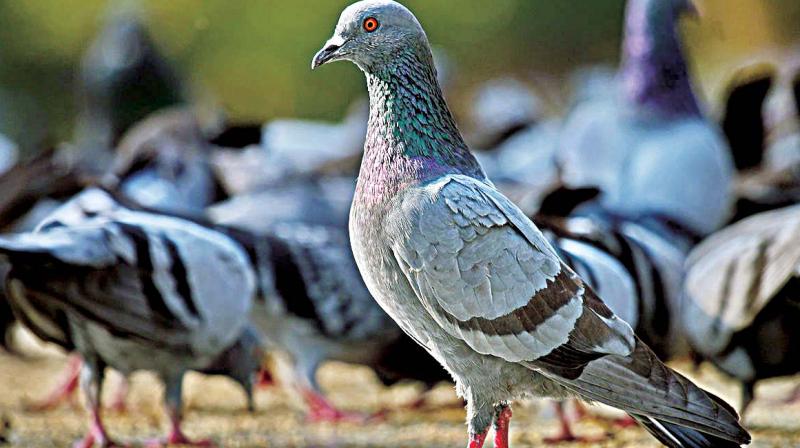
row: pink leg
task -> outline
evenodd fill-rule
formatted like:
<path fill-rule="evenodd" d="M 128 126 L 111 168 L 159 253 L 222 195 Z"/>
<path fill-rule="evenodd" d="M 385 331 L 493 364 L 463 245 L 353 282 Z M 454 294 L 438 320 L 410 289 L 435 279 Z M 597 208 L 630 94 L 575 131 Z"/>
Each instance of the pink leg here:
<path fill-rule="evenodd" d="M 262 368 L 258 373 L 256 384 L 257 389 L 265 389 L 274 386 L 276 382 L 270 371 L 266 368 Z"/>
<path fill-rule="evenodd" d="M 127 377 L 122 377 L 122 378 L 115 391 L 113 397 L 110 407 L 110 409 L 116 412 L 123 413 L 127 411 L 127 405 L 126 403 L 129 390 L 129 383 Z"/>
<path fill-rule="evenodd" d="M 78 387 L 79 381 L 79 377 L 82 364 L 81 358 L 77 355 L 70 355 L 67 366 L 62 374 L 62 378 L 56 388 L 48 394 L 46 398 L 39 402 L 35 402 L 27 406 L 29 410 L 37 412 L 45 411 L 55 409 L 62 403 L 68 400 L 74 402 L 74 394 Z"/>
<path fill-rule="evenodd" d="M 81 367 L 80 376 L 81 387 L 86 397 L 86 403 L 89 408 L 91 415 L 89 431 L 85 437 L 73 445 L 76 448 L 87 448 L 96 447 L 107 448 L 120 446 L 112 441 L 108 435 L 103 425 L 100 413 L 100 398 L 103 379 L 103 367 L 96 364 L 85 364 Z"/>
<path fill-rule="evenodd" d="M 468 448 L 483 448 L 488 432 L 488 427 L 483 433 L 477 434 L 471 434 L 470 436 Z"/>
<path fill-rule="evenodd" d="M 546 444 L 557 444 L 570 442 L 589 443 L 596 443 L 606 439 L 607 437 L 588 438 L 577 436 L 572 431 L 569 420 L 564 409 L 564 402 L 559 401 L 554 402 L 555 408 L 560 424 L 560 432 L 557 436 L 545 438 L 544 440 Z"/>
<path fill-rule="evenodd" d="M 371 415 L 360 413 L 340 410 L 322 395 L 312 390 L 306 390 L 302 392 L 309 409 L 308 419 L 313 422 L 330 422 L 334 423 L 341 422 L 366 423 L 367 421 L 381 419 L 385 417 L 385 412 L 381 412 Z"/>
<path fill-rule="evenodd" d="M 495 439 L 494 448 L 509 448 L 509 434 L 510 422 L 512 415 L 512 409 L 508 406 L 501 406 L 495 420 Z"/>
<path fill-rule="evenodd" d="M 573 400 L 573 404 L 575 408 L 577 421 L 587 420 L 591 420 L 609 422 L 613 425 L 619 428 L 626 428 L 639 425 L 633 418 L 628 415 L 616 418 L 611 418 L 595 415 L 588 411 L 583 403 L 579 401 Z"/>
<path fill-rule="evenodd" d="M 784 400 L 784 404 L 790 404 L 788 405 L 800 403 L 800 385 L 798 385 L 793 391 L 789 397 L 788 397 Z"/>
<path fill-rule="evenodd" d="M 148 442 L 144 445 L 148 448 L 160 448 L 175 445 L 197 447 L 215 447 L 214 441 L 208 440 L 203 440 L 193 441 L 184 434 L 181 428 L 181 411 L 173 406 L 167 405 L 170 422 L 170 431 L 167 438 Z"/>

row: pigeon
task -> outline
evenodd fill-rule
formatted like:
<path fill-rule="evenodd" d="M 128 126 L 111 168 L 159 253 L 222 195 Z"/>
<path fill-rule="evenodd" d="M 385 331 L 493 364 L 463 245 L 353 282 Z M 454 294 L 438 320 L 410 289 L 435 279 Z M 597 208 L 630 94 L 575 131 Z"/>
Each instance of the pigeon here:
<path fill-rule="evenodd" d="M 257 232 L 267 229 L 274 224 L 299 221 L 304 223 L 331 227 L 346 228 L 349 214 L 349 209 L 355 189 L 355 178 L 347 176 L 323 176 L 325 177 L 302 178 L 290 180 L 280 185 L 240 195 L 235 195 L 229 199 L 213 205 L 205 211 L 215 224 L 228 225 Z"/>
<path fill-rule="evenodd" d="M 142 13 L 135 4 L 119 2 L 112 2 L 105 19 L 105 23 L 100 33 L 92 43 L 84 56 L 77 76 L 79 89 L 77 94 L 79 110 L 75 142 L 100 151 L 114 147 L 127 129 L 156 110 L 184 103 L 186 95 L 179 76 L 160 52 L 148 34 L 142 19 Z"/>
<path fill-rule="evenodd" d="M 366 416 L 340 410 L 324 396 L 316 378 L 316 372 L 324 361 L 338 361 L 371 367 L 383 383 L 390 386 L 400 381 L 419 381 L 429 389 L 441 382 L 450 380 L 448 373 L 418 345 L 407 337 L 371 297 L 356 267 L 344 229 L 313 225 L 302 222 L 286 222 L 245 230 L 229 224 L 222 230 L 246 248 L 258 277 L 259 292 L 252 314 L 254 322 L 265 337 L 268 346 L 288 354 L 293 365 L 295 383 L 309 409 L 308 418 L 313 421 L 363 420 Z"/>
<path fill-rule="evenodd" d="M 735 158 L 749 156 L 748 163 L 741 167 L 737 177 L 735 192 L 737 197 L 736 213 L 730 222 L 735 222 L 762 212 L 783 208 L 797 203 L 800 196 L 800 105 L 800 58 L 780 54 L 767 58 L 775 63 L 757 63 L 747 65 L 736 72 L 727 99 L 723 124 Z"/>
<path fill-rule="evenodd" d="M 694 8 L 689 0 L 630 0 L 627 5 L 622 64 L 619 75 L 619 98 L 586 102 L 575 107 L 566 119 L 559 144 L 558 159 L 563 183 L 572 188 L 598 187 L 602 194 L 578 211 L 587 214 L 597 209 L 634 221 L 646 219 L 666 233 L 667 240 L 677 240 L 687 252 L 696 240 L 716 230 L 726 223 L 732 209 L 732 180 L 734 169 L 729 150 L 719 129 L 703 115 L 695 94 L 675 24 L 682 14 Z M 663 222 L 678 224 L 666 230 Z"/>
<path fill-rule="evenodd" d="M 255 276 L 241 247 L 223 235 L 184 220 L 132 211 L 114 205 L 111 198 L 96 190 L 90 190 L 75 199 L 109 211 L 95 215 L 74 216 L 77 208 L 67 204 L 64 211 L 42 225 L 38 232 L 0 238 L 0 251 L 12 266 L 6 281 L 11 306 L 22 323 L 41 339 L 78 352 L 83 359 L 81 385 L 92 414 L 89 433 L 77 446 L 112 445 L 101 420 L 99 402 L 105 366 L 109 366 L 125 374 L 142 369 L 155 371 L 165 381 L 167 410 L 171 421 L 171 431 L 164 443 L 192 444 L 180 429 L 182 377 L 186 371 L 213 368 L 229 347 L 235 347 L 248 324 L 248 316 L 255 293 Z M 69 225 L 70 219 L 83 219 L 79 225 Z"/>
<path fill-rule="evenodd" d="M 561 398 L 572 396 L 605 403 L 628 412 L 666 446 L 738 446 L 751 440 L 732 407 L 665 366 L 574 272 L 564 265 L 540 231 L 514 204 L 495 189 L 463 141 L 437 83 L 427 37 L 416 17 L 403 5 L 390 0 L 363 0 L 344 9 L 333 35 L 312 60 L 312 69 L 337 60 L 351 60 L 365 73 L 370 99 L 370 115 L 364 156 L 350 218 L 351 243 L 356 262 L 373 297 L 401 327 L 453 374 L 458 394 L 467 400 L 469 447 L 478 448 L 484 444 L 490 426 L 495 425 L 495 447 L 507 448 L 512 400 L 534 395 Z"/>
<path fill-rule="evenodd" d="M 104 185 L 115 189 L 128 198 L 147 208 L 201 218 L 209 205 L 227 198 L 211 165 L 212 148 L 206 140 L 205 131 L 195 112 L 188 108 L 167 108 L 153 113 L 126 132 L 116 149 L 116 155 L 109 174 L 105 176 Z"/>
<path fill-rule="evenodd" d="M 741 221 L 714 234 L 693 250 L 688 260 L 682 321 L 691 344 L 696 351 L 742 384 L 742 414 L 754 399 L 754 385 L 762 379 L 800 374 L 800 362 L 797 357 L 800 346 L 800 332 L 797 327 L 800 316 L 800 304 L 798 297 L 800 280 L 800 205 L 759 214 Z"/>

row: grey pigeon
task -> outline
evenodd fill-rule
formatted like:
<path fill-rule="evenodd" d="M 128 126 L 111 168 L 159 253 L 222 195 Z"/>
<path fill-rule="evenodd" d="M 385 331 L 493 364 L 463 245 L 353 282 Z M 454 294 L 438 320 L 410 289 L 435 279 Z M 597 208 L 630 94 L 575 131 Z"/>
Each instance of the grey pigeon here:
<path fill-rule="evenodd" d="M 372 295 L 396 322 L 441 363 L 455 377 L 458 393 L 468 400 L 469 447 L 481 447 L 494 421 L 496 447 L 508 448 L 509 401 L 532 395 L 556 397 L 576 396 L 622 408 L 667 446 L 738 446 L 751 440 L 731 407 L 662 364 L 626 323 L 617 318 L 579 277 L 561 261 L 543 235 L 517 207 L 495 189 L 465 145 L 438 86 L 427 37 L 412 12 L 391 0 L 367 0 L 350 5 L 342 14 L 333 36 L 315 56 L 311 68 L 336 60 L 350 60 L 365 72 L 370 98 L 370 116 L 365 152 L 350 219 L 351 243 L 360 270 Z"/>
<path fill-rule="evenodd" d="M 229 225 L 257 232 L 262 232 L 277 223 L 299 221 L 309 224 L 346 228 L 349 212 L 349 208 L 355 189 L 355 178 L 347 176 L 303 178 L 290 180 L 280 185 L 236 196 L 207 208 L 207 215 L 217 224 Z"/>
<path fill-rule="evenodd" d="M 614 215 L 632 220 L 645 219 L 675 223 L 679 226 L 653 224 L 666 229 L 667 237 L 682 243 L 687 251 L 695 242 L 691 240 L 717 230 L 727 221 L 732 207 L 732 178 L 734 169 L 729 150 L 719 129 L 704 116 L 695 95 L 676 25 L 682 15 L 693 8 L 689 0 L 630 0 L 627 5 L 625 31 L 618 98 L 592 101 L 577 105 L 566 119 L 558 153 L 563 182 L 573 188 L 596 187 L 603 193 L 591 205 Z"/>
<path fill-rule="evenodd" d="M 337 361 L 363 365 L 371 368 L 387 386 L 405 380 L 421 381 L 429 388 L 440 382 L 450 380 L 448 373 L 415 342 L 403 334 L 401 330 L 377 304 L 365 286 L 356 266 L 344 229 L 295 222 L 268 225 L 256 230 L 245 231 L 229 228 L 228 234 L 246 248 L 258 276 L 259 292 L 252 314 L 254 322 L 264 335 L 269 347 L 288 354 L 293 365 L 295 383 L 309 409 L 308 417 L 314 421 L 363 420 L 365 416 L 339 410 L 324 397 L 316 378 L 317 369 L 326 361 Z"/>
<path fill-rule="evenodd" d="M 739 169 L 735 189 L 737 200 L 736 214 L 732 221 L 737 221 L 762 212 L 786 207 L 797 203 L 800 198 L 800 56 L 778 52 L 759 56 L 767 61 L 750 64 L 736 72 L 727 96 L 723 125 Z"/>
<path fill-rule="evenodd" d="M 84 217 L 79 225 L 63 224 L 73 219 L 81 219 L 68 204 L 66 212 L 43 225 L 38 232 L 0 239 L 0 250 L 12 267 L 7 279 L 10 302 L 17 317 L 41 339 L 80 353 L 84 361 L 81 385 L 92 413 L 90 430 L 80 446 L 111 445 L 100 418 L 99 400 L 105 366 L 112 367 L 125 374 L 142 369 L 155 371 L 165 381 L 167 410 L 172 424 L 166 443 L 191 443 L 180 430 L 182 379 L 186 371 L 214 367 L 226 349 L 235 345 L 248 324 L 248 316 L 255 291 L 255 278 L 244 253 L 237 244 L 225 236 L 183 220 L 131 211 L 108 204 L 112 200 L 94 189 L 77 198 L 109 212 Z"/>
<path fill-rule="evenodd" d="M 150 209 L 196 217 L 204 216 L 206 207 L 226 197 L 211 165 L 212 146 L 205 139 L 205 130 L 195 111 L 189 108 L 169 108 L 155 112 L 133 126 L 123 137 L 118 145 L 113 163 L 105 180 L 105 185 L 115 189 L 128 198 Z"/>
<path fill-rule="evenodd" d="M 693 251 L 687 263 L 686 293 L 682 319 L 692 346 L 695 350 L 722 370 L 742 383 L 742 413 L 754 399 L 754 387 L 758 381 L 769 378 L 794 375 L 800 372 L 800 361 L 796 355 L 800 350 L 800 303 L 798 293 L 800 287 L 800 205 L 763 213 L 746 219 L 712 235 Z"/>
<path fill-rule="evenodd" d="M 98 151 L 114 147 L 128 128 L 154 111 L 179 104 L 185 100 L 180 78 L 148 35 L 138 4 L 115 1 L 110 4 L 103 28 L 86 52 L 77 75 L 79 86 L 78 96 L 79 114 L 77 128 L 76 142 L 82 146 L 98 147 Z"/>

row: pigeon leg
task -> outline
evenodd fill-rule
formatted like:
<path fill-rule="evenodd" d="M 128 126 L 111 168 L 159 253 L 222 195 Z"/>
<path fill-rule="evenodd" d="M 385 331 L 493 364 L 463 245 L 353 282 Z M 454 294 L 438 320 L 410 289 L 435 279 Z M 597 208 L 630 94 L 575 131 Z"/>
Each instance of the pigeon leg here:
<path fill-rule="evenodd" d="M 573 404 L 575 411 L 577 421 L 590 420 L 609 422 L 614 426 L 620 428 L 627 428 L 639 425 L 638 424 L 635 419 L 627 415 L 620 417 L 611 418 L 594 414 L 591 413 L 582 402 L 573 399 Z"/>
<path fill-rule="evenodd" d="M 256 384 L 256 388 L 261 389 L 265 389 L 274 386 L 276 383 L 274 378 L 269 369 L 262 367 L 259 371 L 257 377 Z"/>
<path fill-rule="evenodd" d="M 755 398 L 755 382 L 747 382 L 742 384 L 742 398 L 741 411 L 740 413 L 743 419 Z"/>
<path fill-rule="evenodd" d="M 161 439 L 148 442 L 144 445 L 149 448 L 158 448 L 176 445 L 198 447 L 213 447 L 216 445 L 210 440 L 191 441 L 184 433 L 181 428 L 182 414 L 182 394 L 183 374 L 165 380 L 166 389 L 165 394 L 166 411 L 170 420 L 170 431 L 166 438 Z"/>
<path fill-rule="evenodd" d="M 572 431 L 568 416 L 566 414 L 563 401 L 555 401 L 554 405 L 560 425 L 560 432 L 557 436 L 545 438 L 544 440 L 546 444 L 554 444 L 578 442 L 579 443 L 596 443 L 608 438 L 608 437 L 587 438 L 587 437 L 576 436 Z"/>
<path fill-rule="evenodd" d="M 509 448 L 509 435 L 510 421 L 512 417 L 512 411 L 510 407 L 507 403 L 499 404 L 495 409 L 495 417 L 494 421 L 495 437 L 494 448 Z"/>
<path fill-rule="evenodd" d="M 90 362 L 84 362 L 80 372 L 80 385 L 85 395 L 87 405 L 91 413 L 90 426 L 89 431 L 85 437 L 74 444 L 74 448 L 85 448 L 98 447 L 107 448 L 120 446 L 112 441 L 109 437 L 102 422 L 101 415 L 101 405 L 100 400 L 105 366 L 98 361 L 94 360 Z"/>
<path fill-rule="evenodd" d="M 789 404 L 789 405 L 793 404 L 800 403 L 800 385 L 798 385 L 792 392 L 784 401 L 784 404 Z"/>
<path fill-rule="evenodd" d="M 74 354 L 69 356 L 68 363 L 61 376 L 59 383 L 55 389 L 49 393 L 45 399 L 39 402 L 32 403 L 26 407 L 33 412 L 40 412 L 54 409 L 64 402 L 73 400 L 75 392 L 78 388 L 82 362 L 80 356 Z"/>
<path fill-rule="evenodd" d="M 316 374 L 319 362 L 302 362 L 296 366 L 298 375 L 299 386 L 302 392 L 303 397 L 309 409 L 308 418 L 311 422 L 345 422 L 364 423 L 383 414 L 375 416 L 371 416 L 356 412 L 351 412 L 340 410 L 327 399 L 322 393 L 319 385 L 316 379 Z"/>
<path fill-rule="evenodd" d="M 127 397 L 129 390 L 129 384 L 128 379 L 124 376 L 122 376 L 120 382 L 117 384 L 110 407 L 111 410 L 116 412 L 123 413 L 127 411 Z"/>

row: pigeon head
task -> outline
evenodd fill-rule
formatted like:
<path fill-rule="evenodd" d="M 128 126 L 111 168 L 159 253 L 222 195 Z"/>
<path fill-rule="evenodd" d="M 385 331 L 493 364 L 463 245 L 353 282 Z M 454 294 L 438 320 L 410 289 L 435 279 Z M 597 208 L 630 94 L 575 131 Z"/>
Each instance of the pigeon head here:
<path fill-rule="evenodd" d="M 346 60 L 353 62 L 364 71 L 369 73 L 393 64 L 399 54 L 412 50 L 430 54 L 427 37 L 416 17 L 404 6 L 392 0 L 364 0 L 351 5 L 342 12 L 333 36 L 315 56 L 312 63 L 312 69 L 333 61 Z"/>

